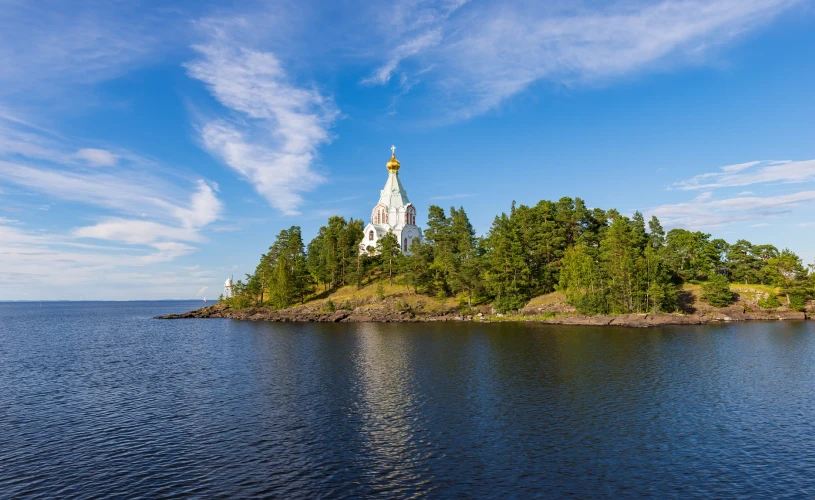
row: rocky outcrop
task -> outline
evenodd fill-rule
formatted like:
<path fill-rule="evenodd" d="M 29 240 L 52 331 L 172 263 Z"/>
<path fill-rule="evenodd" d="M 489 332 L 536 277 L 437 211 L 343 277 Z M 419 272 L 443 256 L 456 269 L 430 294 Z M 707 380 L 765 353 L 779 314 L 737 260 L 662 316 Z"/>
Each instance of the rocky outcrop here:
<path fill-rule="evenodd" d="M 426 314 L 417 314 L 413 311 L 400 311 L 390 308 L 373 309 L 367 308 L 329 312 L 301 307 L 282 310 L 273 310 L 263 307 L 254 307 L 236 310 L 224 305 L 217 304 L 181 314 L 172 314 L 159 317 L 160 319 L 211 318 L 225 318 L 238 320 L 284 322 L 429 322 L 452 321 L 475 321 L 488 322 L 496 320 L 505 321 L 536 322 L 549 324 L 639 327 L 652 327 L 670 325 L 697 325 L 720 322 L 743 321 L 800 320 L 810 319 L 805 313 L 790 311 L 746 311 L 742 308 L 733 307 L 693 314 L 633 314 L 592 316 L 575 314 L 564 314 L 543 318 L 520 315 L 515 316 L 493 315 L 480 313 L 474 316 L 465 316 L 455 313 L 438 315 Z"/>

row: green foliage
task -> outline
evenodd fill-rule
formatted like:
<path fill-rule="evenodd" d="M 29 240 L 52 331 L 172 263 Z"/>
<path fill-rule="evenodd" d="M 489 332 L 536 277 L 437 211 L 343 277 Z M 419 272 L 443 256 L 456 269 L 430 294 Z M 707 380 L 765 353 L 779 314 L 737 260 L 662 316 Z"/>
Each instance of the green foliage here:
<path fill-rule="evenodd" d="M 801 259 L 794 253 L 788 249 L 784 249 L 781 253 L 767 259 L 767 263 L 765 267 L 765 272 L 772 281 L 774 285 L 778 286 L 786 297 L 787 305 L 794 310 L 803 310 L 803 304 L 810 292 L 807 276 L 807 272 L 802 263 Z M 800 307 L 800 309 L 793 308 L 793 297 L 796 297 L 796 307 Z"/>
<path fill-rule="evenodd" d="M 725 307 L 731 304 L 734 299 L 734 294 L 730 289 L 730 284 L 728 280 L 725 276 L 719 274 L 715 274 L 710 277 L 709 281 L 702 286 L 702 293 L 701 298 L 714 307 Z"/>
<path fill-rule="evenodd" d="M 394 274 L 398 270 L 402 254 L 400 244 L 393 232 L 389 231 L 386 235 L 377 241 L 376 252 L 381 262 L 380 266 L 383 272 L 387 273 L 389 279 L 389 283 L 392 287 Z"/>
<path fill-rule="evenodd" d="M 672 270 L 681 280 L 686 281 L 692 279 L 705 279 L 713 275 L 722 265 L 724 256 L 727 250 L 727 243 L 722 240 L 710 240 L 710 234 L 699 232 L 693 232 L 682 229 L 673 229 L 667 233 L 666 244 L 666 258 Z"/>
<path fill-rule="evenodd" d="M 325 305 L 325 310 L 329 312 L 335 312 L 336 308 L 334 303 L 333 300 L 329 299 L 328 300 Z"/>
<path fill-rule="evenodd" d="M 308 251 L 307 268 L 313 277 L 328 288 L 334 289 L 349 284 L 355 284 L 360 285 L 363 275 L 360 268 L 368 262 L 359 259 L 359 246 L 363 239 L 363 224 L 361 220 L 351 219 L 347 221 L 342 217 L 334 216 L 329 218 L 327 226 L 321 227 L 317 235 L 308 245 Z"/>
<path fill-rule="evenodd" d="M 799 294 L 790 294 L 789 307 L 794 311 L 802 312 L 805 311 L 806 303 L 806 296 Z"/>
<path fill-rule="evenodd" d="M 759 298 L 758 304 L 761 308 L 768 309 L 773 309 L 777 308 L 781 306 L 781 304 L 778 300 L 775 294 L 770 293 L 765 297 Z"/>
<path fill-rule="evenodd" d="M 599 249 L 595 250 L 585 245 L 579 245 L 567 249 L 561 262 L 559 288 L 565 292 L 568 301 L 581 313 L 590 314 L 624 313 L 649 311 L 654 312 L 665 312 L 676 310 L 678 293 L 666 266 L 660 235 L 652 236 L 645 232 L 643 217 L 635 215 L 635 220 L 630 220 L 615 211 L 609 211 L 611 222 L 600 238 Z M 659 222 L 653 218 L 649 226 L 652 231 L 660 231 Z"/>
<path fill-rule="evenodd" d="M 397 300 L 396 305 L 396 310 L 401 313 L 413 313 L 413 311 L 411 307 L 408 303 L 401 300 Z"/>
<path fill-rule="evenodd" d="M 351 311 L 353 309 L 351 304 L 350 300 L 346 300 L 343 305 L 343 309 L 347 311 Z"/>
<path fill-rule="evenodd" d="M 815 285 L 815 281 L 793 252 L 739 240 L 733 246 L 706 233 L 674 228 L 666 234 L 656 216 L 647 221 L 639 211 L 628 218 L 616 210 L 589 209 L 581 199 L 564 197 L 557 201 L 543 200 L 533 206 L 512 204 L 509 212 L 496 216 L 486 236 L 478 238 L 463 208 L 450 207 L 449 212 L 435 205 L 429 208 L 424 241 L 414 240 L 406 253 L 392 232 L 378 240 L 376 248 L 366 245 L 362 221 L 332 216 L 305 248 L 298 226 L 281 231 L 252 274 L 235 284 L 235 296 L 224 301 L 236 308 L 265 304 L 279 309 L 303 302 L 321 287 L 321 292 L 352 284 L 359 287 L 386 274 L 391 287 L 396 282 L 407 287 L 409 293 L 424 294 L 445 303 L 448 296 L 460 296 L 459 309 L 471 309 L 474 299 L 490 301 L 499 313 L 521 310 L 531 298 L 559 289 L 580 313 L 593 314 L 676 311 L 681 283 L 703 283 L 703 299 L 719 307 L 733 302 L 728 282 L 779 286 L 789 308 L 802 308 Z M 378 301 L 386 299 L 382 282 L 375 287 Z M 775 307 L 776 297 L 764 299 L 762 307 Z"/>
<path fill-rule="evenodd" d="M 411 245 L 410 250 L 411 254 L 399 259 L 399 267 L 398 271 L 401 277 L 401 283 L 405 285 L 415 293 L 428 293 L 432 290 L 433 284 L 434 271 L 432 267 L 434 256 L 433 246 L 426 243 L 422 243 L 418 239 L 414 239 Z"/>

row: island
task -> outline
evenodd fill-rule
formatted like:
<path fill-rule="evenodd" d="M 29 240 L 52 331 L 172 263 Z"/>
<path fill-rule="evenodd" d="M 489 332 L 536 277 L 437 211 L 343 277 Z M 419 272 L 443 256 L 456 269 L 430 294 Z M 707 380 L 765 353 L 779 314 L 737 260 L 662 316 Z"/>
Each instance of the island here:
<path fill-rule="evenodd" d="M 417 209 L 410 200 L 400 178 L 401 165 L 392 146 L 387 166 L 388 178 L 367 222 L 333 215 L 306 246 L 298 225 L 280 232 L 253 272 L 240 281 L 227 280 L 220 302 L 198 310 L 162 318 L 228 318 L 245 320 L 358 322 L 367 321 L 533 321 L 562 324 L 647 326 L 753 320 L 806 320 L 814 309 L 815 275 L 792 250 L 741 240 L 731 243 L 701 231 L 675 227 L 666 232 L 656 214 L 647 223 L 641 211 L 626 216 L 615 209 L 588 208 L 582 199 L 565 197 L 555 201 L 543 200 L 532 206 L 512 203 L 509 211 L 496 216 L 487 234 L 478 237 L 464 208 L 429 206 L 425 230 L 417 226 Z"/>

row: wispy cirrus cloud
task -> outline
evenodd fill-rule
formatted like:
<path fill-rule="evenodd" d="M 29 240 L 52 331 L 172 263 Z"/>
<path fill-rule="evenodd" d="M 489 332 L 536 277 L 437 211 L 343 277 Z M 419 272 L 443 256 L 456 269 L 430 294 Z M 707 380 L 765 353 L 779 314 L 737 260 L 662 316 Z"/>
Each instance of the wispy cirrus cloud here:
<path fill-rule="evenodd" d="M 61 137 L 22 121 L 5 117 L 0 120 L 0 131 L 13 140 L 0 141 L 0 184 L 6 188 L 5 207 L 10 209 L 19 197 L 44 197 L 51 203 L 78 207 L 74 211 L 99 222 L 90 225 L 59 229 L 32 229 L 23 222 L 6 218 L 0 219 L 0 265 L 6 272 L 0 283 L 12 279 L 24 280 L 29 283 L 78 284 L 99 279 L 100 274 L 124 268 L 162 263 L 193 253 L 197 248 L 191 244 L 205 241 L 200 232 L 219 218 L 223 207 L 216 193 L 216 187 L 202 179 L 195 180 L 173 179 L 157 175 L 157 169 L 166 175 L 165 171 L 151 161 L 125 151 L 115 154 L 103 149 L 78 147 L 75 141 Z"/>
<path fill-rule="evenodd" d="M 301 193 L 311 190 L 324 180 L 313 168 L 320 146 L 331 141 L 330 129 L 339 113 L 331 98 L 314 89 L 296 85 L 286 71 L 283 64 L 273 52 L 251 49 L 238 42 L 227 31 L 224 23 L 202 22 L 203 29 L 210 30 L 209 40 L 193 47 L 200 57 L 185 64 L 190 76 L 203 82 L 226 111 L 221 116 L 204 118 L 199 125 L 200 141 L 205 149 L 247 179 L 270 204 L 287 214 L 295 214 L 302 201 Z"/>
<path fill-rule="evenodd" d="M 91 148 L 82 148 L 76 152 L 76 157 L 85 161 L 92 166 L 114 166 L 117 162 L 118 159 L 116 155 L 109 151 L 103 149 Z"/>
<path fill-rule="evenodd" d="M 689 179 L 675 183 L 672 187 L 683 190 L 696 190 L 747 186 L 756 184 L 769 183 L 799 183 L 815 181 L 815 160 L 804 160 L 802 161 L 755 161 L 736 165 L 721 167 L 719 172 L 701 174 Z"/>
<path fill-rule="evenodd" d="M 89 0 L 68 3 L 55 0 L 43 0 L 36 2 L 3 1 L 0 19 L 0 58 L 3 62 L 3 70 L 0 74 L 0 95 L 29 99 L 60 94 L 73 85 L 84 85 L 115 78 L 135 68 L 154 63 L 168 54 L 184 40 L 178 36 L 185 26 L 184 19 L 196 10 L 196 3 L 170 7 L 138 1 L 130 2 L 113 2 L 102 0 Z"/>
<path fill-rule="evenodd" d="M 815 192 L 812 188 L 789 192 L 790 186 L 815 182 L 815 160 L 785 161 L 753 161 L 720 167 L 717 171 L 705 173 L 674 183 L 670 189 L 681 191 L 702 191 L 688 202 L 660 205 L 649 212 L 664 220 L 666 225 L 701 229 L 719 227 L 729 224 L 753 222 L 749 227 L 766 227 L 770 224 L 763 219 L 774 218 L 792 212 L 815 202 Z M 758 196 L 752 191 L 740 191 L 736 194 L 730 194 L 745 186 L 759 187 L 764 196 Z"/>
<path fill-rule="evenodd" d="M 718 199 L 708 195 L 699 197 L 687 202 L 661 205 L 646 212 L 648 216 L 655 215 L 668 227 L 682 227 L 692 229 L 705 229 L 721 227 L 733 223 L 757 221 L 789 213 L 803 205 L 815 202 L 815 191 L 808 190 L 793 193 L 762 197 L 752 196 L 743 196 L 727 197 Z"/>
<path fill-rule="evenodd" d="M 399 12 L 415 12 L 400 21 L 404 24 L 423 26 L 411 41 L 385 36 L 386 48 L 382 52 L 385 63 L 369 78 L 369 82 L 386 83 L 398 64 L 410 72 L 431 65 L 438 69 L 427 75 L 451 119 L 466 119 L 494 108 L 508 98 L 543 80 L 569 85 L 597 82 L 661 66 L 703 61 L 720 46 L 755 29 L 802 0 L 704 0 L 620 1 L 600 6 L 581 3 L 561 3 L 469 4 L 466 8 L 450 10 L 448 15 L 439 14 L 446 2 L 419 2 L 436 6 L 435 14 L 428 14 L 429 8 L 416 9 L 417 2 L 407 0 L 396 4 L 406 7 Z"/>

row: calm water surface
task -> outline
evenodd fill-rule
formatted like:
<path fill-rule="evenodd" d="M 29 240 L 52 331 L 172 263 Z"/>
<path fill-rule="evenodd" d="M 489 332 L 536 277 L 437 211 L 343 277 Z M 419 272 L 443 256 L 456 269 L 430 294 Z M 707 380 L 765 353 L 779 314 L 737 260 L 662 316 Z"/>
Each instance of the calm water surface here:
<path fill-rule="evenodd" d="M 514 325 L 270 324 L 214 320 L 158 321 L 154 315 L 185 311 L 199 304 L 179 302 L 0 304 L 0 497 L 86 497 L 270 496 L 290 498 L 353 497 L 512 498 L 551 497 L 815 497 L 815 322 L 738 324 L 722 326 L 640 329 Z"/>

